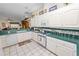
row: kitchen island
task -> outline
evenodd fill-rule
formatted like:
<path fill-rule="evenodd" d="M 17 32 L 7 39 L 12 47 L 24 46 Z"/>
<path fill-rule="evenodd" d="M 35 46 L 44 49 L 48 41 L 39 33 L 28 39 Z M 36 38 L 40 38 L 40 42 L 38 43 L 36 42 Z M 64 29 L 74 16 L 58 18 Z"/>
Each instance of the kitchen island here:
<path fill-rule="evenodd" d="M 0 34 L 0 55 L 3 55 L 2 50 L 4 48 L 17 44 L 24 41 L 32 39 L 31 38 L 31 32 L 28 28 L 28 30 L 26 29 L 22 29 L 18 30 L 12 29 L 13 30 L 9 30 L 1 31 Z"/>

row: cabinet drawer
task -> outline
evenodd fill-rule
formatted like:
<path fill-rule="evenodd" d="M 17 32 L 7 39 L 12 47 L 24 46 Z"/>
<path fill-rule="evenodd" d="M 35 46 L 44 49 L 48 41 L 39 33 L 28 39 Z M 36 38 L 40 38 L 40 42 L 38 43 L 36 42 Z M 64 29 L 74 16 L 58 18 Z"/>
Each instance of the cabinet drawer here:
<path fill-rule="evenodd" d="M 53 38 L 49 37 L 48 39 L 47 37 L 47 42 L 51 42 L 49 43 L 56 42 L 54 43 L 58 42 Z"/>
<path fill-rule="evenodd" d="M 17 43 L 17 35 L 15 34 L 11 34 L 13 35 L 7 35 L 6 40 L 7 45 L 8 43 L 8 46 L 13 45 Z"/>
<path fill-rule="evenodd" d="M 31 32 L 25 32 L 27 33 L 23 33 L 17 34 L 18 43 L 19 42 L 20 42 L 31 39 Z"/>
<path fill-rule="evenodd" d="M 62 56 L 76 56 L 76 51 L 75 50 L 61 45 L 57 45 L 56 50 L 56 54 Z"/>
<path fill-rule="evenodd" d="M 55 38 L 47 37 L 47 49 L 55 53 L 56 51 L 56 40 L 53 39 Z"/>
<path fill-rule="evenodd" d="M 69 42 L 61 40 L 54 38 L 56 41 L 56 43 L 64 46 L 69 48 L 74 49 L 75 47 L 75 50 L 77 46 L 76 45 L 76 44 Z"/>
<path fill-rule="evenodd" d="M 5 36 L 1 36 L 1 43 L 2 47 L 6 47 L 7 46 L 7 42 L 6 38 L 8 37 Z"/>
<path fill-rule="evenodd" d="M 47 37 L 48 38 L 47 41 L 47 49 L 48 49 L 58 55 L 63 56 L 73 56 L 77 55 L 77 45 L 73 43 L 69 42 L 68 42 L 61 40 L 55 38 Z"/>
<path fill-rule="evenodd" d="M 17 34 L 18 43 L 19 42 L 20 42 L 24 41 L 25 37 L 24 38 L 24 33 L 19 33 L 21 34 Z"/>
<path fill-rule="evenodd" d="M 19 37 L 18 40 L 18 42 L 20 42 L 24 41 L 25 38 L 21 37 Z"/>
<path fill-rule="evenodd" d="M 0 36 L 0 56 L 3 56 L 4 55 L 2 47 L 1 38 Z"/>
<path fill-rule="evenodd" d="M 50 44 L 52 43 L 47 43 L 47 47 L 46 48 L 52 52 L 56 53 L 56 44 L 54 43 Z"/>
<path fill-rule="evenodd" d="M 75 48 L 76 50 L 77 46 L 77 45 L 73 43 L 64 41 L 63 43 L 65 47 L 67 47 L 73 49 Z"/>
<path fill-rule="evenodd" d="M 39 37 L 38 37 L 37 33 L 33 33 L 32 37 L 33 35 L 33 40 L 38 41 Z"/>

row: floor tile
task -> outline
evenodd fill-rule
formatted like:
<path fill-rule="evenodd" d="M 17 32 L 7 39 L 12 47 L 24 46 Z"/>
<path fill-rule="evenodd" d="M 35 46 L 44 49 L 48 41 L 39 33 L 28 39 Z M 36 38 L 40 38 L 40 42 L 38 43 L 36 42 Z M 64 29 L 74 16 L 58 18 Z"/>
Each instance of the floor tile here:
<path fill-rule="evenodd" d="M 13 56 L 56 56 L 50 52 L 38 44 L 34 41 L 30 42 L 30 43 L 20 46 L 17 44 L 13 46 L 5 48 L 4 51 L 4 55 L 6 56 L 10 56 L 8 55 Z"/>

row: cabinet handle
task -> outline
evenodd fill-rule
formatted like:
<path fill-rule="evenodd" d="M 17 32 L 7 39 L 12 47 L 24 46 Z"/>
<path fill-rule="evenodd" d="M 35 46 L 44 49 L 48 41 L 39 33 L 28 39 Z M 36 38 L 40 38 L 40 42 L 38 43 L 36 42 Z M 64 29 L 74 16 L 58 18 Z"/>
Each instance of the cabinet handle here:
<path fill-rule="evenodd" d="M 40 41 L 42 41 L 42 38 L 40 36 Z"/>

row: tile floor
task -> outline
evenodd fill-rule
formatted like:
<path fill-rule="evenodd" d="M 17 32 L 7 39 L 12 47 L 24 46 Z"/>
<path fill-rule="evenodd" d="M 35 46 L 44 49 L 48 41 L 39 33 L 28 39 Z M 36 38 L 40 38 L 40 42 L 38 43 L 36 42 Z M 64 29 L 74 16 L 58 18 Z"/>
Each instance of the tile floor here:
<path fill-rule="evenodd" d="M 20 46 L 17 44 L 13 46 L 8 47 L 3 49 L 5 57 L 6 56 L 56 56 L 50 52 L 38 44 L 34 41 L 31 42 L 27 44 L 23 44 L 25 45 Z"/>

